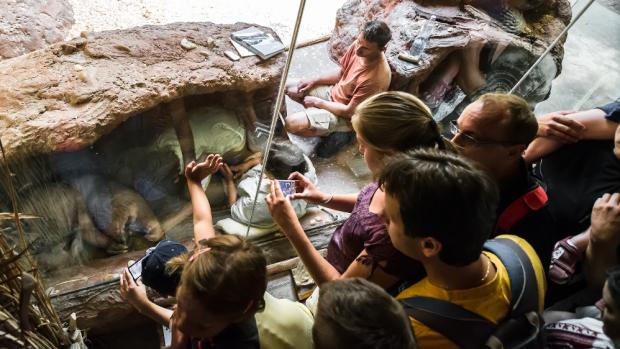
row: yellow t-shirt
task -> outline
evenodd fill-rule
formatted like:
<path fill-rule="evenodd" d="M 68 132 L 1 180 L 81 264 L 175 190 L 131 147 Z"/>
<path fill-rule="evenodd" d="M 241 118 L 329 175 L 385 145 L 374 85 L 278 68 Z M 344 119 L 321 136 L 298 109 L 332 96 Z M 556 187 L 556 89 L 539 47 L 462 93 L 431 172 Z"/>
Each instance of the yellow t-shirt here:
<path fill-rule="evenodd" d="M 485 251 L 484 253 L 491 261 L 496 269 L 495 277 L 479 287 L 463 290 L 445 290 L 432 284 L 425 278 L 402 292 L 396 298 L 400 299 L 418 296 L 426 296 L 452 302 L 493 322 L 497 323 L 506 317 L 510 308 L 511 294 L 510 283 L 507 270 L 497 256 Z M 418 346 L 427 349 L 457 349 L 459 347 L 439 333 L 434 331 L 415 319 L 410 318 Z M 546 288 L 545 279 L 545 274 L 540 261 L 534 250 L 525 240 L 513 235 L 502 235 L 497 238 L 507 238 L 516 242 L 527 254 L 532 264 L 537 279 L 540 313 L 544 306 L 544 297 Z"/>

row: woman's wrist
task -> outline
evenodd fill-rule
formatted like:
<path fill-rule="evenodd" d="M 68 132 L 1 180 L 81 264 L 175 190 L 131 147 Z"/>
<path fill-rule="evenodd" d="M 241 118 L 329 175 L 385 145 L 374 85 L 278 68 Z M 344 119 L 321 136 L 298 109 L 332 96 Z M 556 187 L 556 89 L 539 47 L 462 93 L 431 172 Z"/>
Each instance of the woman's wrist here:
<path fill-rule="evenodd" d="M 151 302 L 148 298 L 146 299 L 135 299 L 132 303 L 132 304 L 136 310 L 140 313 L 144 315 L 148 314 L 151 307 Z"/>
<path fill-rule="evenodd" d="M 334 196 L 334 194 L 324 194 L 324 196 L 320 203 L 324 205 L 330 203 L 332 200 Z"/>
<path fill-rule="evenodd" d="M 317 193 L 312 200 L 313 201 L 307 200 L 310 201 L 311 203 L 318 204 L 323 204 L 327 201 L 329 200 L 332 195 L 330 194 L 318 191 Z"/>

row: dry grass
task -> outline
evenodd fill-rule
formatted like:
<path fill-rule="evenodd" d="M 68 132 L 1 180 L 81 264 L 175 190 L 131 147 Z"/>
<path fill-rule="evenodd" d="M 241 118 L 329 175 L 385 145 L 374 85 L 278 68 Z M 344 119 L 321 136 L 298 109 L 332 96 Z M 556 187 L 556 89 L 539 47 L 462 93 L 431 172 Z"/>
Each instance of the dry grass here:
<path fill-rule="evenodd" d="M 13 175 L 6 161 L 3 147 L 0 140 L 0 149 L 2 157 L 0 161 L 0 177 L 6 185 L 7 194 L 18 235 L 19 242 L 16 247 L 9 244 L 3 231 L 0 230 L 0 348 L 14 348 L 18 347 L 50 349 L 63 347 L 69 345 L 69 339 L 63 329 L 62 324 L 48 297 L 44 291 L 36 263 L 30 253 L 23 230 L 15 188 L 12 184 L 13 179 L 20 174 Z M 22 294 L 27 278 L 23 277 L 25 273 L 31 274 L 35 280 L 32 295 L 29 299 Z"/>

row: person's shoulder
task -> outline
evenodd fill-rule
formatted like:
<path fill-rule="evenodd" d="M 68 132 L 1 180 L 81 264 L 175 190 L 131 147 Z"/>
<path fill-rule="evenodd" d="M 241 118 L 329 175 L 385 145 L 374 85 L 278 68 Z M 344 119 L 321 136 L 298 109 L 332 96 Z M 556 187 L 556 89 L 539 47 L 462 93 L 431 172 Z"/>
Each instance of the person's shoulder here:
<path fill-rule="evenodd" d="M 350 64 L 355 60 L 357 56 L 355 54 L 355 42 L 351 43 L 345 52 L 338 61 L 339 62 L 341 66 L 346 66 Z"/>
<path fill-rule="evenodd" d="M 434 286 L 430 283 L 426 277 L 402 291 L 395 297 L 398 300 L 419 296 L 433 296 L 434 292 Z"/>
<path fill-rule="evenodd" d="M 375 65 L 372 69 L 366 71 L 361 77 L 358 87 L 362 88 L 368 91 L 372 91 L 372 94 L 383 92 L 388 90 L 391 82 L 391 71 L 388 64 L 384 65 L 381 63 Z"/>
<path fill-rule="evenodd" d="M 217 348 L 256 349 L 260 348 L 257 324 L 253 316 L 238 323 L 231 324 L 223 331 L 213 338 Z"/>
<path fill-rule="evenodd" d="M 375 181 L 374 181 L 364 186 L 360 192 L 361 193 L 366 193 L 370 192 L 374 193 L 379 187 L 379 182 Z"/>

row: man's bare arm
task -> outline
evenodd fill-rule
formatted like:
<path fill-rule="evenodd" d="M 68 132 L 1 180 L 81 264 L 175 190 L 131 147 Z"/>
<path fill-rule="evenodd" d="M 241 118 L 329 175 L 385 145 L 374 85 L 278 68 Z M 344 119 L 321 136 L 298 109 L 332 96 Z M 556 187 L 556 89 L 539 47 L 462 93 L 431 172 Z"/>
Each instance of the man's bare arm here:
<path fill-rule="evenodd" d="M 586 255 L 584 269 L 584 273 L 590 286 L 598 289 L 602 288 L 605 281 L 606 271 L 611 267 L 618 264 L 618 257 L 617 252 L 620 245 L 620 193 L 606 193 L 600 198 L 596 200 L 592 211 L 590 233 L 590 241 L 586 251 Z"/>
<path fill-rule="evenodd" d="M 309 96 L 304 99 L 304 106 L 309 107 L 314 107 L 326 110 L 335 115 L 341 117 L 349 119 L 351 118 L 355 110 L 356 104 L 350 103 L 347 105 L 338 102 L 330 101 L 326 101 L 315 97 Z"/>
<path fill-rule="evenodd" d="M 313 79 L 312 80 L 314 81 L 315 85 L 331 85 L 335 84 L 340 81 L 340 80 L 342 76 L 342 70 L 339 66 L 338 68 L 330 72 Z"/>
<path fill-rule="evenodd" d="M 570 138 L 575 138 L 575 142 L 580 139 L 597 140 L 610 140 L 614 138 L 614 134 L 618 124 L 605 118 L 605 111 L 598 109 L 590 110 L 568 114 L 562 116 L 556 115 L 555 118 L 567 119 L 566 122 L 555 122 L 551 119 L 545 121 L 545 115 L 539 121 L 539 133 L 537 138 L 528 146 L 524 157 L 527 162 L 533 162 L 559 149 L 566 143 L 565 139 Z M 562 130 L 565 130 L 566 137 L 561 138 L 552 132 L 562 133 Z M 551 126 L 556 125 L 555 131 Z M 540 126 L 545 124 L 545 128 Z"/>
<path fill-rule="evenodd" d="M 184 101 L 181 99 L 177 99 L 166 104 L 165 109 L 172 118 L 175 130 L 181 150 L 183 159 L 183 166 L 187 165 L 190 162 L 195 159 L 196 155 L 193 135 L 188 117 L 187 117 L 184 105 Z"/>

